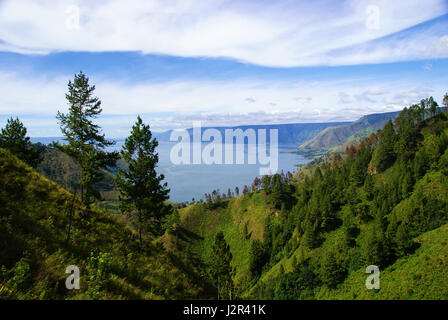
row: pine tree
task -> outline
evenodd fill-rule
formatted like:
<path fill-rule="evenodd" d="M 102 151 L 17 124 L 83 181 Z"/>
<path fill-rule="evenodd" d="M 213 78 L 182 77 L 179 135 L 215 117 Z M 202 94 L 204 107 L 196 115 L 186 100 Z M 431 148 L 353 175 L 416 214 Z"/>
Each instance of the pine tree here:
<path fill-rule="evenodd" d="M 7 122 L 6 126 L 1 130 L 0 137 L 0 147 L 9 150 L 10 152 L 29 165 L 35 168 L 40 163 L 41 159 L 39 152 L 35 149 L 30 141 L 30 139 L 27 135 L 27 130 L 22 123 L 18 118 L 14 119 L 11 117 Z"/>
<path fill-rule="evenodd" d="M 327 252 L 323 258 L 321 269 L 321 278 L 323 282 L 330 288 L 334 288 L 345 279 L 346 275 L 346 269 L 341 265 L 337 261 L 335 255 L 331 252 Z"/>
<path fill-rule="evenodd" d="M 231 299 L 232 295 L 233 286 L 232 275 L 233 271 L 231 266 L 232 256 L 229 245 L 226 243 L 223 232 L 218 232 L 215 237 L 214 242 L 212 246 L 210 261 L 210 273 L 213 280 L 217 286 L 218 290 L 218 298 Z"/>
<path fill-rule="evenodd" d="M 396 136 L 395 132 L 394 127 L 391 120 L 389 120 L 382 131 L 381 143 L 376 152 L 378 153 L 377 157 L 379 171 L 381 172 L 388 168 L 396 159 L 396 155 L 394 151 L 394 148 L 396 140 Z"/>
<path fill-rule="evenodd" d="M 262 242 L 260 240 L 256 239 L 252 242 L 250 250 L 250 270 L 254 276 L 256 276 L 260 275 L 263 267 L 267 262 L 267 257 L 265 249 Z"/>
<path fill-rule="evenodd" d="M 372 175 L 368 174 L 367 175 L 364 184 L 364 189 L 366 193 L 367 197 L 368 200 L 372 200 L 374 195 L 374 190 L 375 186 L 374 185 L 374 181 Z"/>
<path fill-rule="evenodd" d="M 171 207 L 164 202 L 169 198 L 168 194 L 167 183 L 161 183 L 164 179 L 164 174 L 158 175 L 156 169 L 159 158 L 155 150 L 158 145 L 157 139 L 153 138 L 149 126 L 144 124 L 139 115 L 136 122 L 133 126 L 130 135 L 126 140 L 121 151 L 121 156 L 128 166 L 126 170 L 119 168 L 116 178 L 116 182 L 120 192 L 120 198 L 122 211 L 130 213 L 135 211 L 137 218 L 140 246 L 142 246 L 142 234 L 144 230 L 148 231 L 155 236 L 160 236 L 163 232 L 163 220 L 171 211 Z"/>
<path fill-rule="evenodd" d="M 396 247 L 396 253 L 398 257 L 403 256 L 410 252 L 413 248 L 414 244 L 413 240 L 409 232 L 409 229 L 405 223 L 401 223 L 398 228 L 397 231 L 395 239 Z"/>
<path fill-rule="evenodd" d="M 94 96 L 95 85 L 89 85 L 89 79 L 81 72 L 75 76 L 73 82 L 69 80 L 68 87 L 68 93 L 65 95 L 69 105 L 69 110 L 68 115 L 58 112 L 57 116 L 66 144 L 62 145 L 54 143 L 59 149 L 75 159 L 81 167 L 81 177 L 80 182 L 81 200 L 86 205 L 93 203 L 95 198 L 100 200 L 101 196 L 97 189 L 93 186 L 104 178 L 104 168 L 115 166 L 119 156 L 118 152 L 109 153 L 105 151 L 106 147 L 112 146 L 114 142 L 106 140 L 99 126 L 92 121 L 99 116 L 102 111 L 100 98 Z"/>

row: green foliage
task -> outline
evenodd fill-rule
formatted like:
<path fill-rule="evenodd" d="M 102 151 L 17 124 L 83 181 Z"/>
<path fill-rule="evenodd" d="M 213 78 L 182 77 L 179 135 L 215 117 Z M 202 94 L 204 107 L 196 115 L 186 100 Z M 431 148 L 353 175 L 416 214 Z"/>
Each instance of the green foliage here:
<path fill-rule="evenodd" d="M 68 114 L 58 112 L 57 117 L 63 134 L 67 143 L 63 145 L 55 143 L 58 148 L 77 161 L 81 169 L 81 176 L 79 184 L 80 188 L 82 202 L 87 205 L 93 203 L 95 199 L 101 199 L 100 192 L 93 186 L 102 180 L 104 176 L 103 169 L 114 166 L 120 155 L 116 152 L 109 153 L 104 150 L 115 143 L 105 139 L 105 135 L 101 133 L 101 128 L 92 121 L 99 116 L 102 111 L 101 106 L 101 102 L 94 94 L 95 86 L 89 84 L 89 79 L 81 72 L 75 76 L 73 82 L 69 80 L 66 98 L 69 106 L 69 110 Z"/>
<path fill-rule="evenodd" d="M 266 254 L 266 251 L 263 244 L 260 240 L 256 239 L 252 242 L 252 243 L 250 251 L 250 270 L 254 276 L 258 276 L 261 274 L 262 268 L 266 263 L 268 258 Z"/>
<path fill-rule="evenodd" d="M 27 130 L 22 123 L 18 118 L 14 119 L 11 117 L 7 122 L 6 127 L 1 129 L 0 138 L 0 147 L 8 150 L 22 160 L 32 167 L 36 167 L 40 163 L 41 159 L 40 155 L 38 151 L 32 144 L 29 137 L 27 135 Z"/>
<path fill-rule="evenodd" d="M 377 168 L 378 172 L 382 172 L 392 165 L 396 158 L 396 153 L 394 150 L 397 143 L 398 138 L 395 131 L 392 121 L 389 120 L 381 132 L 381 143 L 379 147 L 374 151 L 372 162 L 373 166 Z M 405 146 L 402 148 L 406 148 Z"/>
<path fill-rule="evenodd" d="M 340 283 L 344 280 L 347 274 L 347 270 L 341 265 L 341 263 L 336 260 L 335 254 L 331 252 L 327 252 L 323 257 L 322 261 L 320 278 L 321 278 L 323 283 L 327 285 L 330 288 L 334 288 Z"/>
<path fill-rule="evenodd" d="M 66 230 L 69 220 L 66 213 L 67 208 L 72 202 L 73 196 L 63 188 L 45 178 L 4 149 L 0 149 L 0 239 L 0 297 L 6 299 L 152 299 L 209 298 L 213 297 L 210 284 L 202 278 L 198 264 L 179 259 L 149 242 L 142 250 L 139 246 L 138 238 L 132 226 L 115 215 L 99 210 L 92 206 L 90 215 L 84 218 L 78 215 L 79 209 L 86 209 L 79 199 L 75 197 L 71 240 L 69 245 L 66 244 Z M 80 270 L 80 290 L 69 290 L 65 289 L 66 269 L 70 265 L 77 265 Z"/>
<path fill-rule="evenodd" d="M 214 282 L 217 286 L 220 298 L 225 299 L 232 299 L 233 284 L 232 277 L 233 271 L 231 266 L 232 256 L 229 245 L 225 242 L 224 235 L 221 231 L 216 234 L 215 240 L 212 247 L 212 251 L 210 259 L 210 274 Z"/>
<path fill-rule="evenodd" d="M 178 229 L 180 225 L 180 219 L 179 210 L 175 209 L 174 209 L 172 214 L 170 214 L 166 220 L 164 227 L 164 229 L 169 231 L 170 232 L 177 232 Z"/>
<path fill-rule="evenodd" d="M 12 289 L 15 290 L 23 290 L 27 288 L 30 284 L 31 276 L 31 269 L 29 259 L 25 257 L 22 257 L 16 264 L 14 268 L 12 270 L 13 276 L 10 282 L 12 283 Z"/>
<path fill-rule="evenodd" d="M 87 279 L 88 288 L 87 293 L 91 298 L 96 300 L 101 299 L 105 299 L 107 298 L 105 294 L 108 285 L 110 285 L 109 281 L 111 277 L 112 269 L 112 257 L 109 253 L 104 253 L 94 254 L 93 251 L 87 261 L 86 269 L 88 273 L 88 281 Z"/>
<path fill-rule="evenodd" d="M 140 244 L 142 245 L 142 235 L 144 231 L 150 232 L 154 236 L 159 236 L 163 234 L 163 223 L 165 218 L 171 212 L 172 208 L 164 202 L 168 199 L 169 190 L 166 183 L 161 183 L 164 179 L 164 175 L 158 175 L 156 169 L 159 158 L 155 150 L 158 145 L 157 140 L 152 138 L 152 134 L 148 125 L 145 125 L 139 116 L 136 122 L 132 127 L 131 134 L 126 140 L 121 151 L 121 156 L 127 165 L 127 169 L 123 169 L 119 168 L 116 178 L 116 182 L 121 194 L 120 198 L 122 211 L 129 213 L 135 212 L 137 217 L 136 219 L 139 229 Z"/>
<path fill-rule="evenodd" d="M 399 256 L 403 256 L 411 252 L 415 245 L 409 229 L 405 223 L 401 223 L 398 228 L 396 234 L 395 240 L 396 248 L 396 255 Z"/>

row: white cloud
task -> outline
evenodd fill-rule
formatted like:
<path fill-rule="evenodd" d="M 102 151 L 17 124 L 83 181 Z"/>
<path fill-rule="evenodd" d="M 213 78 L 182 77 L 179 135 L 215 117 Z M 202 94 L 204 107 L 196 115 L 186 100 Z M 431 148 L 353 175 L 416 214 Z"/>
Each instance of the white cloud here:
<path fill-rule="evenodd" d="M 348 94 L 344 92 L 339 92 L 339 103 L 342 104 L 347 104 L 353 102 L 353 101 L 349 94 Z"/>
<path fill-rule="evenodd" d="M 376 96 L 381 96 L 387 93 L 387 91 L 377 87 L 373 88 L 369 88 L 358 95 L 356 95 L 356 99 L 359 101 L 364 101 L 372 103 L 374 103 L 377 101 L 373 98 Z M 340 94 L 340 98 L 344 99 L 342 98 Z"/>
<path fill-rule="evenodd" d="M 423 87 L 419 87 L 410 90 L 399 92 L 390 97 L 385 98 L 383 101 L 385 104 L 393 106 L 399 106 L 403 107 L 412 105 L 419 102 L 423 99 L 428 97 L 434 93 L 434 89 Z"/>
<path fill-rule="evenodd" d="M 358 79 L 335 81 L 328 80 L 319 82 L 302 81 L 300 87 L 287 81 L 247 80 L 221 81 L 204 81 L 194 80 L 182 82 L 176 81 L 160 83 L 140 83 L 132 85 L 115 80 L 105 80 L 91 77 L 91 81 L 97 86 L 96 94 L 103 102 L 103 114 L 99 120 L 109 136 L 126 136 L 137 114 L 141 114 L 154 130 L 161 131 L 173 128 L 191 127 L 193 120 L 201 120 L 209 126 L 267 123 L 316 122 L 354 120 L 365 114 L 398 110 L 432 94 L 440 102 L 446 88 L 442 87 L 444 82 L 437 79 L 420 88 L 411 82 L 384 81 L 380 78 L 374 81 Z M 24 78 L 18 74 L 0 72 L 0 120 L 13 116 L 18 116 L 23 119 L 32 136 L 54 136 L 60 134 L 55 118 L 57 111 L 67 112 L 67 105 L 65 99 L 66 85 L 71 76 L 62 76 L 53 79 L 43 76 Z M 364 94 L 370 97 L 377 97 L 372 101 L 358 98 Z M 244 101 L 248 97 L 255 97 L 251 103 Z"/>
<path fill-rule="evenodd" d="M 54 0 L 2 0 L 0 4 L 0 39 L 5 42 L 0 44 L 0 50 L 39 53 L 58 51 L 138 51 L 149 53 L 191 57 L 226 57 L 261 65 L 274 66 L 340 65 L 408 60 L 418 58 L 448 56 L 440 33 L 447 28 L 447 22 L 442 22 L 422 31 L 418 30 L 404 38 L 386 39 L 377 44 L 370 41 L 390 35 L 448 12 L 448 7 L 445 0 L 426 0 L 389 1 L 383 0 L 348 0 L 341 2 L 318 0 L 312 2 L 278 1 L 271 2 L 210 0 L 206 1 L 180 0 L 110 0 L 94 1 L 82 0 L 76 1 Z M 372 11 L 365 11 L 371 5 L 378 7 L 378 17 L 372 17 Z M 377 18 L 377 28 L 369 28 L 368 20 Z M 79 6 L 79 29 L 76 10 L 69 9 L 74 5 Z"/>

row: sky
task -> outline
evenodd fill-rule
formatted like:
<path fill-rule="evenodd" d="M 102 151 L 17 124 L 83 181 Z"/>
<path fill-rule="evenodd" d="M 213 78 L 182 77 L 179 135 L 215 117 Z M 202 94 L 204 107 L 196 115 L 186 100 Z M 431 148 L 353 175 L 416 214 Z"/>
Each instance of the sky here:
<path fill-rule="evenodd" d="M 201 120 L 204 126 L 229 126 L 247 124 L 351 121 L 370 113 L 396 111 L 431 95 L 440 103 L 448 88 L 448 0 L 359 1 L 225 0 L 99 0 L 95 1 L 73 0 L 0 0 L 0 127 L 12 116 L 20 117 L 32 137 L 53 137 L 61 135 L 55 116 L 58 111 L 67 112 L 68 108 L 65 98 L 68 81 L 81 70 L 88 76 L 103 104 L 103 114 L 98 120 L 108 137 L 125 137 L 139 114 L 155 131 L 191 127 L 194 120 Z"/>

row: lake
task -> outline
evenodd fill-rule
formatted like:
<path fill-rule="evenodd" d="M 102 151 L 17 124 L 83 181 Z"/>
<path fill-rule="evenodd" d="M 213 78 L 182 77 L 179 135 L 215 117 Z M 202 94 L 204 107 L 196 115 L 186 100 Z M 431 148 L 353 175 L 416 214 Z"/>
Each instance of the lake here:
<path fill-rule="evenodd" d="M 159 156 L 159 160 L 158 173 L 165 174 L 165 179 L 170 189 L 170 200 L 176 202 L 191 201 L 193 198 L 197 200 L 202 199 L 205 193 L 210 193 L 214 190 L 219 190 L 221 194 L 226 193 L 229 188 L 233 191 L 237 185 L 241 193 L 243 189 L 244 185 L 251 185 L 255 177 L 259 175 L 260 164 L 245 164 L 219 165 L 215 164 L 209 165 L 204 164 L 176 165 L 170 161 L 170 154 L 171 148 L 177 143 L 161 141 L 157 149 Z M 298 169 L 294 166 L 299 163 L 303 164 L 311 161 L 302 156 L 294 153 L 285 153 L 294 149 L 298 146 L 292 145 L 279 145 L 278 164 L 278 173 L 288 171 L 292 172 Z M 115 148 L 120 149 L 124 141 L 117 141 Z M 247 163 L 247 157 L 248 149 L 246 144 L 245 153 L 245 163 Z"/>
<path fill-rule="evenodd" d="M 205 193 L 210 193 L 214 190 L 219 190 L 221 194 L 226 193 L 229 188 L 233 191 L 237 185 L 242 192 L 244 185 L 251 185 L 255 177 L 259 175 L 260 164 L 258 164 L 208 165 L 204 164 L 176 165 L 171 162 L 170 157 L 171 149 L 177 142 L 160 141 L 157 150 L 159 154 L 159 162 L 157 172 L 165 175 L 165 180 L 168 184 L 170 190 L 170 200 L 174 202 L 180 202 L 202 199 Z M 292 172 L 296 170 L 295 164 L 303 164 L 311 161 L 302 156 L 294 153 L 286 153 L 289 151 L 296 149 L 298 145 L 290 145 L 280 144 L 278 148 L 278 174 L 282 171 L 287 172 Z M 56 140 L 62 141 L 58 138 L 32 138 L 32 142 L 40 142 L 44 144 L 48 144 Z M 119 138 L 110 150 L 120 150 L 125 140 Z M 245 163 L 247 163 L 248 149 L 246 144 L 245 151 Z M 203 143 L 202 147 L 208 144 Z"/>

